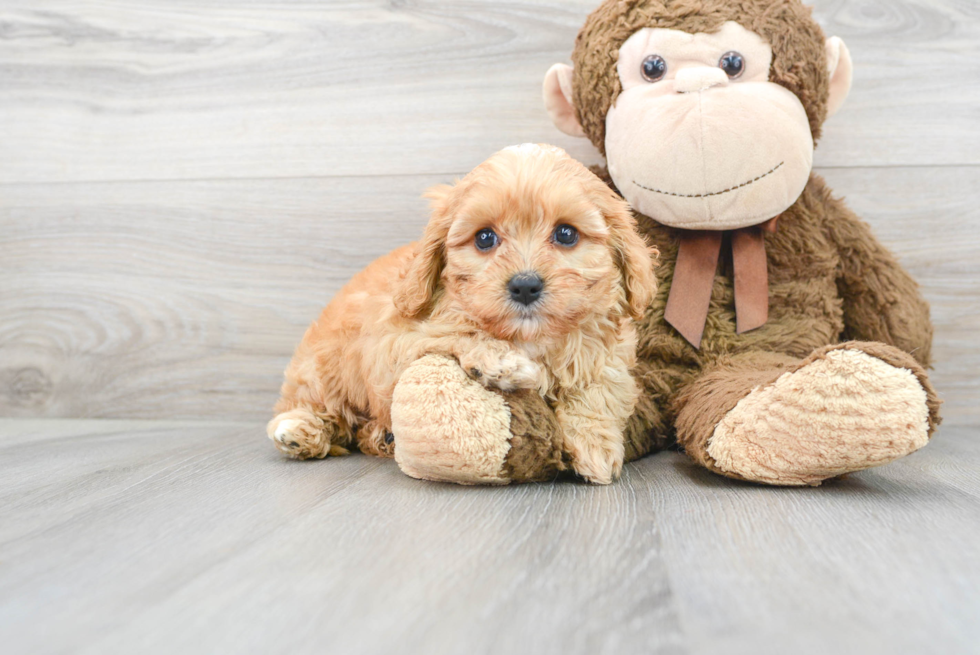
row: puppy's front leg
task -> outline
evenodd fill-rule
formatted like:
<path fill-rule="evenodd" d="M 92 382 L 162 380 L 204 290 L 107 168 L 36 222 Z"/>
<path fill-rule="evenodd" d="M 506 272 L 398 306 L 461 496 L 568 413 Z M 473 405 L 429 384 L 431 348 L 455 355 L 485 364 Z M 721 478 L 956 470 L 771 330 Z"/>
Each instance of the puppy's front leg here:
<path fill-rule="evenodd" d="M 507 342 L 489 341 L 479 341 L 468 344 L 467 348 L 457 354 L 461 368 L 486 387 L 494 387 L 506 392 L 518 389 L 534 389 L 543 394 L 547 386 L 546 375 L 542 367 Z"/>
<path fill-rule="evenodd" d="M 627 421 L 634 408 L 637 396 L 637 386 L 624 367 L 621 371 L 611 371 L 600 380 L 578 389 L 568 390 L 559 393 L 555 409 L 556 416 L 562 431 L 563 449 L 571 457 L 572 469 L 591 483 L 609 484 L 620 476 L 625 453 L 623 432 Z"/>

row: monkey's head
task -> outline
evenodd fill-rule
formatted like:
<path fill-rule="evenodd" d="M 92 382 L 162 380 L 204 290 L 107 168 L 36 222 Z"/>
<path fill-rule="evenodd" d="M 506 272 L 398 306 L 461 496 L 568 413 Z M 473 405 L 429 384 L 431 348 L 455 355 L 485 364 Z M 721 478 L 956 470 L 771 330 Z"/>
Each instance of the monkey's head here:
<path fill-rule="evenodd" d="M 800 0 L 606 0 L 588 19 L 579 34 L 572 58 L 574 67 L 559 64 L 549 69 L 544 86 L 545 105 L 557 127 L 570 135 L 588 137 L 606 157 L 610 177 L 634 209 L 666 225 L 688 229 L 725 230 L 759 224 L 778 215 L 796 202 L 809 179 L 814 145 L 824 120 L 841 106 L 850 90 L 852 66 L 849 53 L 840 38 L 827 39 Z"/>

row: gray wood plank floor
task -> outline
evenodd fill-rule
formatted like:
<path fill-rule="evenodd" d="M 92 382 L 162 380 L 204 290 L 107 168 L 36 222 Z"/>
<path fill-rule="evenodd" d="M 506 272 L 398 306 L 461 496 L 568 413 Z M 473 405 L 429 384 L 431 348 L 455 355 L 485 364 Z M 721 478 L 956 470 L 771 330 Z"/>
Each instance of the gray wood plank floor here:
<path fill-rule="evenodd" d="M 980 634 L 980 446 L 975 429 L 948 428 L 930 446 L 905 460 L 812 489 L 774 489 L 731 483 L 697 468 L 678 453 L 665 453 L 628 465 L 621 483 L 602 488 L 565 482 L 504 488 L 466 488 L 420 482 L 402 475 L 393 462 L 360 456 L 313 462 L 284 461 L 255 424 L 23 420 L 0 420 L 0 640 L 6 653 L 618 653 L 975 653 Z"/>

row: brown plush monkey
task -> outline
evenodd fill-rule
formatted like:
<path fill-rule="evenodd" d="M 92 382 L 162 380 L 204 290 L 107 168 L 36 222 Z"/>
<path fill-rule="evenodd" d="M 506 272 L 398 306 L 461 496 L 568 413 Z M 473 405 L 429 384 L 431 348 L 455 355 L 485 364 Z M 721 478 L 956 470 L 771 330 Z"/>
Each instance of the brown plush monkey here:
<path fill-rule="evenodd" d="M 598 172 L 632 204 L 642 231 L 661 254 L 659 293 L 639 327 L 638 377 L 644 392 L 627 429 L 627 460 L 678 443 L 697 463 L 728 477 L 776 485 L 815 485 L 828 478 L 889 462 L 923 447 L 939 424 L 939 403 L 923 367 L 929 366 L 932 326 L 917 285 L 863 223 L 811 172 L 813 147 L 825 118 L 841 107 L 851 84 L 851 59 L 842 41 L 824 35 L 800 0 L 607 0 L 590 16 L 577 38 L 572 67 L 556 65 L 545 76 L 545 103 L 556 125 L 566 133 L 588 137 L 607 158 L 608 170 Z M 489 398 L 451 363 L 428 358 L 409 370 L 395 392 L 396 457 L 406 472 L 417 477 L 456 481 L 499 482 L 545 478 L 563 469 L 560 445 L 548 407 L 530 395 Z M 451 398 L 469 413 L 495 411 L 497 430 L 483 431 L 464 422 L 426 420 L 438 398 Z M 484 475 L 471 475 L 477 460 Z"/>

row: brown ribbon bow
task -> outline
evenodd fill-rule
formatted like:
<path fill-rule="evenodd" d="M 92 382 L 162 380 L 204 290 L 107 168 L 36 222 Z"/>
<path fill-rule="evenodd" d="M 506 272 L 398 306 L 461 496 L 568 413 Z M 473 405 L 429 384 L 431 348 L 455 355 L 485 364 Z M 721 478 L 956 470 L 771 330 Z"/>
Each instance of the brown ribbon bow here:
<path fill-rule="evenodd" d="M 694 348 L 699 348 L 707 317 L 724 231 L 685 230 L 681 232 L 679 248 L 675 269 L 664 317 Z M 737 333 L 741 334 L 764 325 L 768 319 L 769 300 L 767 263 L 763 231 L 775 233 L 777 217 L 758 225 L 731 231 Z"/>

